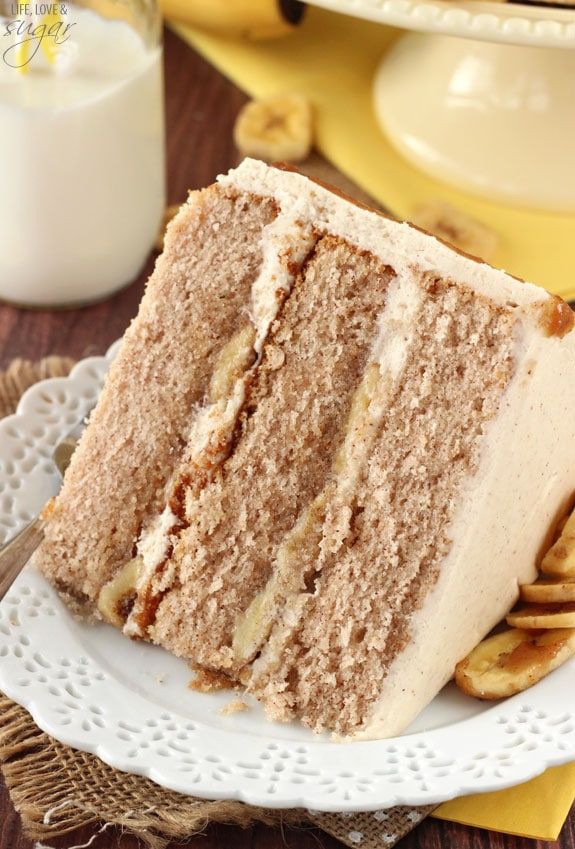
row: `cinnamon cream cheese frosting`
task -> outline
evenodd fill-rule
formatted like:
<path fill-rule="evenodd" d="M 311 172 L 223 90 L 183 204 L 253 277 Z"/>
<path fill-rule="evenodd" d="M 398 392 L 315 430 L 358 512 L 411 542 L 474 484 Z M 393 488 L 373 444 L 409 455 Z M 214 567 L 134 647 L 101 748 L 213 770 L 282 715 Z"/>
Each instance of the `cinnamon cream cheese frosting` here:
<path fill-rule="evenodd" d="M 75 609 L 111 622 L 131 637 L 154 641 L 206 673 L 239 682 L 261 701 L 272 720 L 298 719 L 312 729 L 360 739 L 399 734 L 452 676 L 455 664 L 501 619 L 518 597 L 518 584 L 533 580 L 541 553 L 575 488 L 575 346 L 570 307 L 542 290 L 459 253 L 428 234 L 364 208 L 300 174 L 248 159 L 208 189 L 192 194 L 173 222 L 136 318 L 130 327 L 58 495 L 36 563 Z"/>

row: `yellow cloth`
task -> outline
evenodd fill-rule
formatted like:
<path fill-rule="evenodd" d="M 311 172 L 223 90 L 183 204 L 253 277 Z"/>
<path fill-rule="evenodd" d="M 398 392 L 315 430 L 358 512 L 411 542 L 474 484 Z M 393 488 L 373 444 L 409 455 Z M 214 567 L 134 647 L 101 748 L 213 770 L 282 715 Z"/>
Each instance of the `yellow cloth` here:
<path fill-rule="evenodd" d="M 288 38 L 281 41 L 255 43 L 224 38 L 179 25 L 173 27 L 222 72 L 255 97 L 289 90 L 307 93 L 314 103 L 316 114 L 317 146 L 337 167 L 398 216 L 407 218 L 416 205 L 428 198 L 443 198 L 499 232 L 501 243 L 495 262 L 513 273 L 543 285 L 566 298 L 575 298 L 575 281 L 570 269 L 575 268 L 575 217 L 545 214 L 495 205 L 447 188 L 419 173 L 394 153 L 376 126 L 371 107 L 371 79 L 385 48 L 398 33 L 394 30 L 309 7 L 304 23 Z M 469 825 L 546 840 L 556 840 L 575 797 L 575 764 L 552 769 L 522 786 L 503 791 L 461 798 L 442 805 L 434 816 Z M 166 11 L 180 12 L 183 0 L 162 0 Z"/>
<path fill-rule="evenodd" d="M 491 262 L 518 276 L 540 284 L 568 299 L 575 298 L 575 216 L 548 214 L 497 205 L 447 187 L 427 177 L 406 162 L 393 150 L 377 127 L 371 106 L 371 84 L 376 67 L 397 30 L 310 7 L 301 24 L 290 36 L 281 40 L 255 42 L 227 39 L 179 25 L 177 31 L 219 69 L 250 94 L 260 96 L 291 90 L 307 93 L 315 105 L 318 147 L 331 162 L 400 218 L 409 218 L 416 206 L 428 199 L 443 199 L 481 221 L 499 234 L 500 245 Z M 162 0 L 166 14 L 181 12 L 183 0 Z"/>
<path fill-rule="evenodd" d="M 551 768 L 540 776 L 524 784 L 502 791 L 463 797 L 443 804 L 434 812 L 433 816 L 446 820 L 487 829 L 536 839 L 552 841 L 557 839 L 575 798 L 575 762 L 561 767 Z"/>

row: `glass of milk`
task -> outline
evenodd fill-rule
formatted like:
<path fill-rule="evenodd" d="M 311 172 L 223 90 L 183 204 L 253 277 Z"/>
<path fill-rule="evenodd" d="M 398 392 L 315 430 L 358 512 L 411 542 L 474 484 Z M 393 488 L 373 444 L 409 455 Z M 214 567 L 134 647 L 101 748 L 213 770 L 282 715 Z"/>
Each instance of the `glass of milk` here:
<path fill-rule="evenodd" d="M 0 299 L 26 306 L 78 305 L 101 299 L 131 282 L 141 270 L 156 237 L 165 206 L 165 172 L 161 24 L 155 0 L 61 0 L 0 0 L 0 160 L 3 174 L 0 183 Z"/>

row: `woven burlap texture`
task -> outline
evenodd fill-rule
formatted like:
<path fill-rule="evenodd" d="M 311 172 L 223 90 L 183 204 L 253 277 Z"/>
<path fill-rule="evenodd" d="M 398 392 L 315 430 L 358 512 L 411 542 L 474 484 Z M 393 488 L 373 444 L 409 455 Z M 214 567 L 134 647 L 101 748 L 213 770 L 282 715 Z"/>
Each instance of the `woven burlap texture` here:
<path fill-rule="evenodd" d="M 166 790 L 144 778 L 120 772 L 108 766 L 91 754 L 77 751 L 58 742 L 40 730 L 25 710 L 0 694 L 0 764 L 9 793 L 28 835 L 35 840 L 42 841 L 72 832 L 82 826 L 112 824 L 133 833 L 152 849 L 161 849 L 174 840 L 182 840 L 204 830 L 210 822 L 230 823 L 245 827 L 257 822 L 273 825 L 296 825 L 313 824 L 332 835 L 348 846 L 364 849 L 384 849 L 392 846 L 427 816 L 433 807 L 408 808 L 398 807 L 384 811 L 355 814 L 324 814 L 299 810 L 278 811 L 256 808 L 232 801 L 205 801 Z M 19 398 L 28 387 L 46 377 L 65 376 L 73 365 L 72 359 L 52 356 L 35 363 L 15 359 L 6 372 L 0 374 L 0 418 L 15 411 Z"/>

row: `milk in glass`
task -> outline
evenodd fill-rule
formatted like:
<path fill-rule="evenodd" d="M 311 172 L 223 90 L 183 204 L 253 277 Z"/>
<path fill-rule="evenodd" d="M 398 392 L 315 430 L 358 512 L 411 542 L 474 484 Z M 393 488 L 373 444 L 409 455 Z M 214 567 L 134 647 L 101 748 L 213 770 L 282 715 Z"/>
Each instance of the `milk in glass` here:
<path fill-rule="evenodd" d="M 127 19 L 128 2 L 117 0 L 107 5 L 119 16 L 107 19 L 93 8 L 70 4 L 8 4 L 4 0 L 0 22 L 0 253 L 0 298 L 23 305 L 55 305 L 84 303 L 104 297 L 132 281 L 143 266 L 158 231 L 165 204 L 165 186 L 162 57 L 158 39 L 147 37 Z"/>

